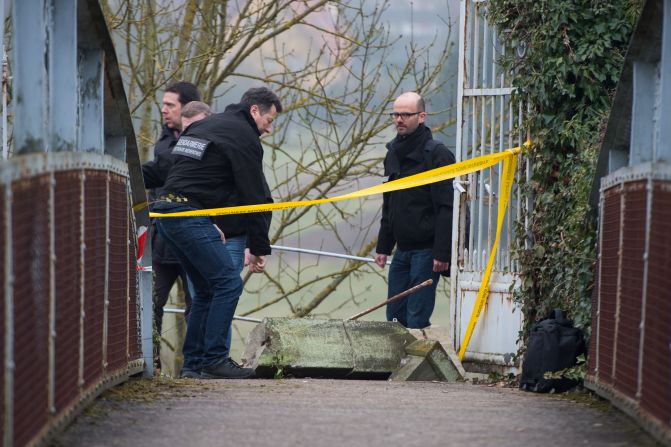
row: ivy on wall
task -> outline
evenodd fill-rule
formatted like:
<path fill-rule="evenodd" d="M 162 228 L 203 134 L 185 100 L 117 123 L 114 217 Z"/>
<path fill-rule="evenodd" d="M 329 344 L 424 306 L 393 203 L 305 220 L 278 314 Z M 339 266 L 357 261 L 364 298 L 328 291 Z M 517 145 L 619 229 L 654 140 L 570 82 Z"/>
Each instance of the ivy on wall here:
<path fill-rule="evenodd" d="M 642 0 L 489 0 L 488 16 L 518 49 L 502 57 L 501 63 L 514 74 L 512 83 L 518 90 L 515 99 L 531 106 L 525 124 L 535 144 L 528 154 L 533 173 L 531 181 L 521 186 L 533 197 L 533 210 L 528 213 L 529 229 L 518 228 L 517 253 L 520 261 L 521 287 L 515 292 L 515 299 L 520 303 L 525 320 L 525 335 L 535 320 L 547 315 L 555 307 L 562 308 L 570 318 L 589 335 L 591 319 L 591 300 L 596 254 L 596 221 L 589 208 L 588 198 L 600 145 L 629 40 L 642 5 Z M 527 239 L 532 243 L 525 248 Z"/>

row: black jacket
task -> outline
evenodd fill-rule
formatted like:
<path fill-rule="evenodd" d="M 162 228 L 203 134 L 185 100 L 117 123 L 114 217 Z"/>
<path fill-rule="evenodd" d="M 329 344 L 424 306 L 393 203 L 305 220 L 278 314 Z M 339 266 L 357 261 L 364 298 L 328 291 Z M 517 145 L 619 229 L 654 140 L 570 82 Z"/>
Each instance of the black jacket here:
<path fill-rule="evenodd" d="M 150 190 L 149 201 L 152 202 L 160 195 L 164 193 L 162 186 L 174 161 L 174 158 L 171 153 L 178 140 L 173 130 L 164 125 L 161 134 L 154 147 L 154 159 L 142 165 L 145 187 Z"/>
<path fill-rule="evenodd" d="M 190 125 L 183 134 L 173 150 L 174 164 L 170 170 L 163 186 L 166 192 L 186 197 L 190 206 L 196 209 L 201 209 L 264 203 L 272 201 L 262 167 L 263 150 L 260 140 L 260 133 L 247 107 L 240 104 L 229 105 L 223 113 L 216 114 Z M 249 213 L 239 217 L 217 219 L 225 235 L 230 236 L 248 234 L 248 245 L 253 255 L 265 255 L 270 253 L 268 230 L 270 219 L 270 213 Z"/>
<path fill-rule="evenodd" d="M 144 179 L 146 188 L 149 188 L 148 197 L 150 204 L 149 208 L 152 209 L 151 203 L 155 201 L 163 192 L 162 188 L 154 186 L 162 184 L 169 170 L 173 163 L 173 158 L 171 152 L 178 140 L 173 130 L 164 125 L 161 134 L 154 147 L 154 159 L 146 163 L 142 166 Z M 167 264 L 178 264 L 178 260 L 167 245 L 165 240 L 158 232 L 152 218 L 151 235 L 152 259 L 154 263 Z"/>
<path fill-rule="evenodd" d="M 453 199 L 454 192 L 452 179 L 440 182 L 383 194 L 383 209 L 376 253 L 391 255 L 395 245 L 404 250 L 432 249 L 434 259 L 444 262 L 451 262 L 451 246 Z M 387 145 L 388 151 L 384 161 L 385 174 L 390 181 L 453 163 L 456 157 L 442 144 L 438 144 L 431 150 L 427 150 L 426 142 L 433 138 L 430 129 L 421 124 L 413 134 L 404 137 L 398 136 Z"/>

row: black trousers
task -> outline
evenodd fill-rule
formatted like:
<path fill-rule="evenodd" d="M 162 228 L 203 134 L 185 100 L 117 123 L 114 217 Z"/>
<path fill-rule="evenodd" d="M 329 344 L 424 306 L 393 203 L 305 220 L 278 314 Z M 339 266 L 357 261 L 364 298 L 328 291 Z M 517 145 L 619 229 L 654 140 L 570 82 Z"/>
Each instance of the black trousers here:
<path fill-rule="evenodd" d="M 168 300 L 170 291 L 177 278 L 180 277 L 185 294 L 185 322 L 191 305 L 191 299 L 188 288 L 187 278 L 186 274 L 179 264 L 175 263 L 164 264 L 152 262 L 153 278 L 153 298 L 155 327 L 160 337 L 162 333 L 162 320 L 164 312 L 163 309 Z"/>

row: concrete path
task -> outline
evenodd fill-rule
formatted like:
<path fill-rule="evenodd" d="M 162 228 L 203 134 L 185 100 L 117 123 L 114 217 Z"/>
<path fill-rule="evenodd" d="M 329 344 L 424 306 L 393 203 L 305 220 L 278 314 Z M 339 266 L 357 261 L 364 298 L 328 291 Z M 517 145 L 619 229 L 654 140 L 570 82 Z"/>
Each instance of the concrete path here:
<path fill-rule="evenodd" d="M 279 380 L 211 381 L 187 380 L 136 380 L 108 392 L 80 417 L 55 441 L 54 446 L 187 446 L 286 447 L 293 446 L 355 447 L 470 446 L 652 446 L 657 444 L 627 417 L 603 402 L 584 394 L 574 394 L 563 397 L 528 393 L 512 388 L 467 383 L 404 382 L 300 379 Z"/>

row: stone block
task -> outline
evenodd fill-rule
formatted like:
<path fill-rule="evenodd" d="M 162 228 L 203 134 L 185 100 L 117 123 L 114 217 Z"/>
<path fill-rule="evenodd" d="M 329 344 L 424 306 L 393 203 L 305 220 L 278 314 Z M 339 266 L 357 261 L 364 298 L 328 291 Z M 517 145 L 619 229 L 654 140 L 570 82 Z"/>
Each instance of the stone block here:
<path fill-rule="evenodd" d="M 390 381 L 443 381 L 437 374 L 430 362 L 424 357 L 408 355 L 402 360 L 400 366 L 394 371 L 392 373 L 389 378 Z"/>
<path fill-rule="evenodd" d="M 401 360 L 405 355 L 405 347 L 416 340 L 401 324 L 392 322 L 382 322 L 279 318 L 267 318 L 250 332 L 242 358 L 245 365 L 254 368 L 258 377 L 273 377 L 278 371 L 298 377 L 360 378 L 371 379 L 386 379 L 399 365 Z"/>
<path fill-rule="evenodd" d="M 439 342 L 450 360 L 451 364 L 457 369 L 460 378 L 466 378 L 466 372 L 461 362 L 455 349 L 447 328 L 436 326 L 431 326 L 423 329 L 410 329 L 409 332 L 418 339 L 423 340 L 435 340 Z"/>
<path fill-rule="evenodd" d="M 343 378 L 352 370 L 353 354 L 341 320 L 328 320 L 281 318 L 267 318 L 253 329 L 248 338 L 242 359 L 246 366 L 254 368 L 258 377 L 273 377 L 278 370 L 285 374 L 292 374 L 298 376 L 322 376 L 334 378 Z"/>
<path fill-rule="evenodd" d="M 401 324 L 394 322 L 382 322 L 368 321 L 346 320 L 344 326 L 352 348 L 354 364 L 348 378 L 387 379 L 392 371 L 398 368 L 401 360 L 405 355 L 405 347 L 416 340 Z"/>
<path fill-rule="evenodd" d="M 393 372 L 390 377 L 390 380 L 398 381 L 421 380 L 452 381 L 463 380 L 464 376 L 459 371 L 440 343 L 436 340 L 420 339 L 408 345 L 405 349 L 407 357 L 402 360 L 399 369 Z"/>

